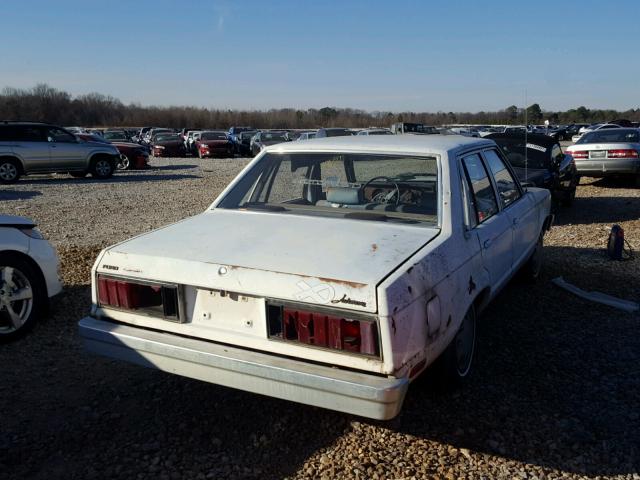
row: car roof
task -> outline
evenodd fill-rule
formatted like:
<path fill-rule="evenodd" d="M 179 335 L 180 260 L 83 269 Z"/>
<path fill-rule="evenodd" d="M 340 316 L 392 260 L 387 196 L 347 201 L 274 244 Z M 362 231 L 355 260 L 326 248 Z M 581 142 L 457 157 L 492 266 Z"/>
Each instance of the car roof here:
<path fill-rule="evenodd" d="M 324 151 L 331 150 L 383 152 L 391 151 L 418 154 L 447 152 L 453 150 L 476 146 L 495 146 L 495 141 L 454 135 L 400 135 L 366 136 L 355 136 L 318 138 L 306 141 L 302 144 L 298 142 L 288 142 L 268 147 L 265 149 L 270 152 L 307 151 Z"/>
<path fill-rule="evenodd" d="M 490 134 L 484 137 L 493 140 L 525 140 L 530 141 L 545 147 L 550 147 L 558 143 L 558 142 L 551 137 L 547 135 L 542 134 L 526 133 L 528 134 L 514 132 L 515 133 L 494 133 Z"/>

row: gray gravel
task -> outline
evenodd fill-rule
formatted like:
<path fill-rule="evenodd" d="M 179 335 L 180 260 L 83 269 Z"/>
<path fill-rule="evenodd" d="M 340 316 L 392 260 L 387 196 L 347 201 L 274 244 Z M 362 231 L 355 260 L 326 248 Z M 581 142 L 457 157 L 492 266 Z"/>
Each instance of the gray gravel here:
<path fill-rule="evenodd" d="M 53 313 L 22 340 L 0 347 L 0 478 L 66 479 L 334 478 L 640 478 L 640 316 L 585 302 L 553 286 L 549 280 L 559 274 L 585 289 L 596 289 L 628 299 L 640 299 L 640 261 L 608 262 L 602 252 L 607 226 L 619 221 L 633 245 L 640 247 L 640 191 L 615 182 L 584 180 L 573 208 L 559 210 L 557 225 L 546 239 L 547 270 L 539 283 L 532 287 L 513 281 L 485 313 L 480 326 L 477 370 L 463 390 L 449 394 L 435 391 L 428 377 L 412 385 L 401 416 L 390 422 L 373 421 L 242 392 L 82 354 L 75 323 L 89 311 L 89 270 L 100 247 L 204 210 L 247 160 L 153 159 L 153 170 L 120 174 L 106 182 L 73 179 L 64 175 L 24 178 L 19 184 L 0 190 L 0 212 L 33 217 L 60 252 L 65 290 L 54 302 Z"/>

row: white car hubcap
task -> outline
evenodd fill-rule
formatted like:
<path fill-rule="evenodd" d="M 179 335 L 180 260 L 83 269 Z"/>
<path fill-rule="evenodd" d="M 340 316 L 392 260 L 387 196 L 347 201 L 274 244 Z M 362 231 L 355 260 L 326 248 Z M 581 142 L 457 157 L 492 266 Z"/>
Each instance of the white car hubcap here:
<path fill-rule="evenodd" d="M 17 330 L 22 327 L 29 317 L 33 307 L 33 292 L 32 287 L 28 279 L 21 271 L 9 266 L 0 266 L 0 334 L 10 333 Z"/>

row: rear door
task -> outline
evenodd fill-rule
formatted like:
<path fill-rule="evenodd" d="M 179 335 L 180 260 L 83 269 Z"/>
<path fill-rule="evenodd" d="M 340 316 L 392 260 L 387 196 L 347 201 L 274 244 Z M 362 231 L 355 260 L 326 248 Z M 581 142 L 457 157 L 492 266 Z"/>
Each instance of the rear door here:
<path fill-rule="evenodd" d="M 11 142 L 14 153 L 22 159 L 26 172 L 33 172 L 46 171 L 50 169 L 50 159 L 49 146 L 46 140 L 46 136 L 44 127 L 37 125 L 15 125 L 15 142 Z"/>
<path fill-rule="evenodd" d="M 51 168 L 56 171 L 75 170 L 81 170 L 87 167 L 86 162 L 87 148 L 85 143 L 79 143 L 74 135 L 60 128 L 54 127 L 47 127 L 47 139 L 49 143 L 51 163 Z"/>
<path fill-rule="evenodd" d="M 462 157 L 463 168 L 472 196 L 472 201 L 477 225 L 474 230 L 479 240 L 482 252 L 483 262 L 488 272 L 494 291 L 499 289 L 510 278 L 512 263 L 512 248 L 513 236 L 510 218 L 500 211 L 499 205 L 491 179 L 479 153 L 474 153 Z"/>
<path fill-rule="evenodd" d="M 482 153 L 489 168 L 498 196 L 501 209 L 511 226 L 513 240 L 512 247 L 512 268 L 517 269 L 528 257 L 538 238 L 538 216 L 532 196 L 523 192 L 515 176 L 495 149 L 488 149 Z"/>

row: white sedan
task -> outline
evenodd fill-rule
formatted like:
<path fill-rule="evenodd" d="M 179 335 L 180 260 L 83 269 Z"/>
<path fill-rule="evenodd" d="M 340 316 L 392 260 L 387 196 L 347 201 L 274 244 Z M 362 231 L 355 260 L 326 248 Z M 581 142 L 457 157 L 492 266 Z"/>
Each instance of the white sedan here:
<path fill-rule="evenodd" d="M 399 413 L 409 383 L 434 362 L 447 380 L 457 384 L 471 373 L 476 339 L 476 316 L 519 269 L 536 278 L 540 269 L 543 235 L 551 223 L 549 191 L 522 187 L 493 141 L 456 136 L 381 136 L 332 137 L 266 147 L 203 213 L 103 250 L 93 267 L 92 314 L 80 321 L 80 332 L 89 351 L 221 385 L 379 419 L 390 419 Z"/>
<path fill-rule="evenodd" d="M 58 275 L 58 257 L 53 247 L 44 239 L 33 221 L 23 217 L 0 215 L 0 342 L 12 340 L 28 331 L 38 319 L 47 309 L 49 298 L 59 293 L 62 288 Z"/>

